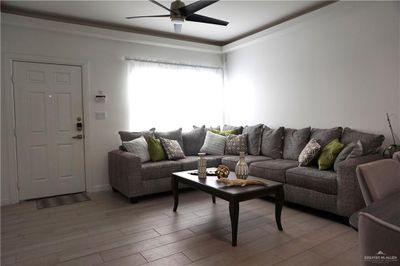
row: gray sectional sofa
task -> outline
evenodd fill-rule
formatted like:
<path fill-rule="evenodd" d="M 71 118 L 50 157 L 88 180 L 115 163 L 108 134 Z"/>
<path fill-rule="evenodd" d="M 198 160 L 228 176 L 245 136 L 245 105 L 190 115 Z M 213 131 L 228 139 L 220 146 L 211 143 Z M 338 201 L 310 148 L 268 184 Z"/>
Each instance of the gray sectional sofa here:
<path fill-rule="evenodd" d="M 357 165 L 372 161 L 383 158 L 377 151 L 383 141 L 383 136 L 364 133 L 345 128 L 344 132 L 341 127 L 329 129 L 313 129 L 305 130 L 307 138 L 296 136 L 301 130 L 286 129 L 280 128 L 283 137 L 273 137 L 274 133 L 267 127 L 263 127 L 260 138 L 258 155 L 247 155 L 246 160 L 249 165 L 249 171 L 251 175 L 284 183 L 285 199 L 286 201 L 295 203 L 347 217 L 364 206 L 362 195 L 357 181 L 356 170 Z M 141 196 L 161 192 L 170 191 L 170 177 L 173 172 L 197 169 L 197 156 L 187 156 L 183 159 L 141 163 L 140 158 L 130 153 L 119 149 L 108 153 L 110 183 L 112 188 L 134 201 Z M 292 151 L 300 148 L 304 144 L 298 145 L 298 141 L 307 143 L 310 138 L 317 138 L 324 146 L 330 139 L 338 137 L 345 144 L 361 141 L 365 150 L 362 156 L 335 162 L 335 169 L 324 171 L 319 170 L 315 163 L 305 167 L 299 167 L 296 158 L 298 151 Z M 216 167 L 221 164 L 227 165 L 233 171 L 239 159 L 237 155 L 206 155 L 207 167 Z M 249 137 L 249 146 L 253 145 L 254 151 L 254 141 Z M 269 151 L 273 151 L 269 156 L 264 155 Z M 278 143 L 271 144 L 271 140 Z M 278 153 L 276 147 L 280 147 Z"/>

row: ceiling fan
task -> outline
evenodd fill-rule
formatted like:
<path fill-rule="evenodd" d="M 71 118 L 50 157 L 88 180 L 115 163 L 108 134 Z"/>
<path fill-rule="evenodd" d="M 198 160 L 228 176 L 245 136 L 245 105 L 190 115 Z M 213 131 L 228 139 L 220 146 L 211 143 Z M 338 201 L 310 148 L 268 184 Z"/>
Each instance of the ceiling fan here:
<path fill-rule="evenodd" d="M 169 8 L 154 0 L 148 0 L 151 2 L 170 12 L 170 14 L 162 15 L 138 16 L 125 17 L 127 19 L 144 18 L 169 17 L 174 25 L 174 31 L 178 33 L 181 32 L 182 25 L 184 21 L 188 21 L 204 23 L 226 26 L 230 23 L 229 22 L 201 15 L 196 14 L 194 13 L 220 0 L 199 0 L 186 6 L 181 0 L 176 0 L 172 2 Z"/>

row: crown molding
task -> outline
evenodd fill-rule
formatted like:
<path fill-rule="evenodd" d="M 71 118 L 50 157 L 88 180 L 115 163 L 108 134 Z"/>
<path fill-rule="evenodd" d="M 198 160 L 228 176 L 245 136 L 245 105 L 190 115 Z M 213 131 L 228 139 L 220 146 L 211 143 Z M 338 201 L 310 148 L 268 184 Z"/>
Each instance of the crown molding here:
<path fill-rule="evenodd" d="M 218 54 L 222 54 L 222 48 L 221 46 L 198 43 L 197 42 L 185 41 L 148 35 L 101 28 L 90 26 L 74 24 L 24 16 L 6 13 L 1 13 L 1 24 L 4 25 L 21 27 L 25 28 L 36 29 L 55 32 L 59 32 L 89 37 L 126 42 L 162 47 L 209 53 Z"/>

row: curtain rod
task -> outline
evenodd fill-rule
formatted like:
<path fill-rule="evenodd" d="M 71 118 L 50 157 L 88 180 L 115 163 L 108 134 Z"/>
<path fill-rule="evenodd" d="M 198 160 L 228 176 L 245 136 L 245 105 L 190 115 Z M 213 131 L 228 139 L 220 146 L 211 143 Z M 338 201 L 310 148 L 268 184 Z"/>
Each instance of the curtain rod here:
<path fill-rule="evenodd" d="M 221 67 L 217 67 L 207 66 L 197 65 L 182 63 L 177 63 L 164 61 L 152 60 L 148 60 L 140 59 L 125 57 L 125 60 L 128 61 L 134 61 L 150 63 L 155 63 L 171 65 L 182 66 L 195 67 L 200 68 L 213 69 L 220 70 L 223 68 Z"/>

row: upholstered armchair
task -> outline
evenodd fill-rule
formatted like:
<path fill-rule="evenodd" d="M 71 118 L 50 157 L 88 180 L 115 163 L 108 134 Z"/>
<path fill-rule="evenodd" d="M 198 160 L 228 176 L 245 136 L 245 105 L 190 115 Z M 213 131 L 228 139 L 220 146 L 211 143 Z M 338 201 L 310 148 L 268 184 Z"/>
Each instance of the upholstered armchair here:
<path fill-rule="evenodd" d="M 360 212 L 359 215 L 359 221 L 358 225 L 360 244 L 361 265 L 376 265 L 380 264 L 391 265 L 400 265 L 400 227 L 396 226 L 368 213 Z"/>
<path fill-rule="evenodd" d="M 400 191 L 400 163 L 395 160 L 391 159 L 385 159 L 363 164 L 358 166 L 356 170 L 358 180 L 364 200 L 367 206 L 376 201 L 384 198 L 390 195 Z"/>

